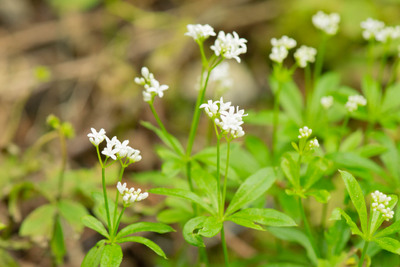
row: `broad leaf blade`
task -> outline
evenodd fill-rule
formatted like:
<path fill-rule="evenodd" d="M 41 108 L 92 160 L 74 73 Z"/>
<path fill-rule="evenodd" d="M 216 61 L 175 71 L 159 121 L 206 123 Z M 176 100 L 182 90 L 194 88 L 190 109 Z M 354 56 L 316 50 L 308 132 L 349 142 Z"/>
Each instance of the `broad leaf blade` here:
<path fill-rule="evenodd" d="M 393 224 L 387 227 L 381 231 L 377 233 L 374 237 L 378 238 L 381 237 L 387 236 L 395 233 L 400 232 L 400 220 L 393 223 Z"/>
<path fill-rule="evenodd" d="M 365 235 L 361 232 L 356 224 L 351 218 L 343 209 L 339 208 L 335 208 L 333 211 L 330 219 L 333 220 L 340 220 L 342 215 L 345 219 L 347 224 L 350 228 L 352 232 L 352 234 L 358 235 L 362 237 Z"/>
<path fill-rule="evenodd" d="M 28 216 L 23 222 L 20 229 L 20 236 L 43 236 L 50 240 L 53 234 L 55 214 L 56 212 L 56 207 L 50 204 L 46 204 L 36 209 L 28 215 Z"/>
<path fill-rule="evenodd" d="M 109 235 L 103 224 L 96 218 L 90 215 L 87 215 L 82 218 L 82 223 L 89 228 L 90 228 L 93 230 L 94 230 L 102 235 L 107 238 L 109 238 Z"/>
<path fill-rule="evenodd" d="M 296 163 L 291 154 L 287 154 L 282 157 L 281 164 L 281 168 L 287 178 L 293 187 L 297 189 L 300 188 L 300 178 L 299 173 L 300 173 L 297 162 Z"/>
<path fill-rule="evenodd" d="M 95 246 L 91 248 L 84 258 L 82 263 L 81 266 L 82 267 L 95 267 L 99 266 L 101 258 L 102 253 L 104 248 L 104 240 L 102 240 Z"/>
<path fill-rule="evenodd" d="M 367 232 L 367 225 L 368 221 L 366 205 L 365 204 L 364 195 L 358 183 L 354 177 L 349 173 L 345 171 L 339 171 L 346 186 L 346 188 L 355 207 L 359 216 L 361 225 L 362 232 L 366 234 Z"/>
<path fill-rule="evenodd" d="M 146 246 L 152 250 L 158 255 L 164 258 L 164 259 L 168 259 L 167 258 L 164 252 L 157 244 L 150 240 L 146 238 L 138 236 L 128 236 L 130 237 L 125 237 L 117 240 L 118 243 L 133 242 L 140 243 Z"/>
<path fill-rule="evenodd" d="M 209 216 L 202 224 L 202 228 L 197 232 L 201 235 L 210 238 L 216 235 L 220 232 L 222 227 L 223 227 L 223 223 L 213 216 Z"/>
<path fill-rule="evenodd" d="M 58 204 L 58 208 L 62 217 L 66 219 L 71 226 L 78 232 L 81 232 L 83 228 L 82 220 L 81 220 L 84 216 L 88 214 L 87 210 L 86 209 L 82 204 L 68 200 L 61 200 Z"/>
<path fill-rule="evenodd" d="M 234 212 L 245 206 L 258 198 L 268 190 L 274 182 L 276 178 L 273 168 L 269 167 L 258 170 L 255 174 L 254 174 L 247 178 L 240 186 L 236 192 L 229 206 L 226 211 L 226 215 L 232 214 Z"/>
<path fill-rule="evenodd" d="M 186 224 L 185 224 L 182 231 L 184 239 L 190 244 L 194 246 L 201 247 L 205 247 L 204 243 L 201 236 L 198 234 L 198 230 L 202 228 L 202 225 L 207 218 L 206 216 L 201 216 L 190 219 Z"/>
<path fill-rule="evenodd" d="M 284 227 L 297 226 L 294 220 L 285 214 L 276 210 L 272 209 L 248 208 L 235 213 L 226 219 L 235 222 L 244 222 L 248 221 L 262 225 L 267 226 Z M 250 224 L 251 228 L 255 229 L 259 227 L 254 228 L 255 224 Z"/>
<path fill-rule="evenodd" d="M 100 267 L 119 267 L 122 261 L 123 255 L 121 247 L 117 244 L 111 243 L 113 244 L 108 244 L 104 246 L 101 257 Z"/>
<path fill-rule="evenodd" d="M 397 240 L 393 238 L 387 237 L 383 237 L 379 238 L 376 238 L 372 240 L 375 242 L 383 249 L 393 253 L 398 254 L 400 255 L 400 241 Z"/>
<path fill-rule="evenodd" d="M 139 232 L 147 231 L 159 233 L 165 233 L 174 231 L 175 230 L 171 227 L 167 225 L 162 223 L 146 222 L 139 222 L 127 226 L 118 232 L 118 233 L 116 237 L 118 239 L 128 235 L 133 234 Z"/>
<path fill-rule="evenodd" d="M 55 257 L 55 258 L 57 265 L 61 265 L 63 262 L 63 258 L 66 253 L 66 247 L 65 249 L 63 230 L 61 224 L 60 218 L 61 217 L 57 216 L 55 223 L 53 236 L 51 240 L 50 245 L 52 253 Z"/>

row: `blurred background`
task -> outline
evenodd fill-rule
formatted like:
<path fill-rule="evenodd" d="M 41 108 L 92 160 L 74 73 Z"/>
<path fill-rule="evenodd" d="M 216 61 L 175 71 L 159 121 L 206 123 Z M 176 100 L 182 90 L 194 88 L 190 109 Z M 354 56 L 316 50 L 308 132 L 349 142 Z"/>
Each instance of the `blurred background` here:
<path fill-rule="evenodd" d="M 141 67 L 146 65 L 160 82 L 170 87 L 163 99 L 156 99 L 156 108 L 169 131 L 183 140 L 187 137 L 197 92 L 196 87 L 201 65 L 197 44 L 190 37 L 184 36 L 187 24 L 210 24 L 216 31 L 235 32 L 248 40 L 248 53 L 242 55 L 240 64 L 233 60 L 229 61 L 230 90 L 225 93 L 225 99 L 246 109 L 265 109 L 272 105 L 272 95 L 268 85 L 271 63 L 268 57 L 271 47 L 270 38 L 287 35 L 297 40 L 297 44 L 318 47 L 320 35 L 311 22 L 311 17 L 319 10 L 329 13 L 336 12 L 341 15 L 340 31 L 328 45 L 324 71 L 335 70 L 342 74 L 342 83 L 358 89 L 360 78 L 364 71 L 366 47 L 361 35 L 360 22 L 370 17 L 384 21 L 388 25 L 399 24 L 400 4 L 398 0 L 225 0 L 204 0 L 200 1 L 180 0 L 10 0 L 0 0 L 0 145 L 2 162 L 9 155 L 19 156 L 49 129 L 45 121 L 49 114 L 54 114 L 63 120 L 71 123 L 75 129 L 76 137 L 68 142 L 68 169 L 96 166 L 96 155 L 87 137 L 91 126 L 97 129 L 104 128 L 109 136 L 117 135 L 120 140 L 129 139 L 132 147 L 141 150 L 144 159 L 133 167 L 134 171 L 157 170 L 161 164 L 153 149 L 153 145 L 160 142 L 154 134 L 139 124 L 141 120 L 154 122 L 151 112 L 142 99 L 142 88 L 133 82 L 134 77 L 139 76 Z M 298 70 L 296 75 L 300 85 L 303 76 Z M 51 151 L 59 151 L 57 145 L 46 148 Z M 3 170 L 1 180 L 10 170 Z M 214 39 L 210 38 L 207 43 L 211 45 Z"/>

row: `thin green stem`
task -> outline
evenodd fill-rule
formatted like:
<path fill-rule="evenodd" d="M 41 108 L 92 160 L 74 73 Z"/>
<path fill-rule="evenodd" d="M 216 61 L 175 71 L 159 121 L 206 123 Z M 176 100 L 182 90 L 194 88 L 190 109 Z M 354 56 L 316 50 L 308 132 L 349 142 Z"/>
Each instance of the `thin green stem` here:
<path fill-rule="evenodd" d="M 108 202 L 108 198 L 106 189 L 105 178 L 105 167 L 102 167 L 102 181 L 103 193 L 105 206 L 106 210 L 107 218 L 108 228 L 111 235 L 112 233 L 112 228 L 113 230 L 111 223 L 109 207 Z M 111 237 L 112 239 L 112 236 Z"/>
<path fill-rule="evenodd" d="M 298 201 L 299 209 L 302 219 L 308 238 L 314 251 L 318 258 L 319 255 L 319 252 L 317 247 L 313 236 L 312 233 L 304 208 L 301 197 L 298 197 Z"/>
<path fill-rule="evenodd" d="M 204 247 L 199 247 L 199 251 L 200 261 L 201 262 L 207 267 L 209 266 L 209 264 L 206 248 Z"/>
<path fill-rule="evenodd" d="M 225 265 L 226 267 L 229 266 L 229 260 L 227 247 L 225 237 L 224 224 L 221 229 L 221 240 L 224 256 Z"/>
<path fill-rule="evenodd" d="M 277 145 L 277 130 L 279 122 L 279 114 L 280 98 L 280 94 L 282 86 L 280 81 L 278 81 L 278 88 L 275 95 L 275 98 L 273 110 L 273 123 L 272 142 L 272 153 L 274 159 L 276 155 Z"/>
<path fill-rule="evenodd" d="M 178 155 L 182 155 L 182 153 L 178 147 L 177 147 L 176 143 L 172 140 L 170 135 L 163 124 L 158 115 L 154 107 L 154 106 L 153 102 L 149 102 L 149 105 L 152 112 L 157 122 L 157 123 L 164 134 L 175 151 Z"/>
<path fill-rule="evenodd" d="M 116 190 L 115 205 L 114 209 L 114 213 L 113 217 L 114 227 L 116 227 L 116 229 L 114 229 L 114 233 L 118 227 L 116 222 L 117 218 L 117 214 L 118 206 L 119 197 L 120 193 L 119 190 Z M 121 167 L 118 179 L 118 182 L 121 182 L 122 180 L 122 178 L 125 168 L 121 161 Z"/>
<path fill-rule="evenodd" d="M 222 219 L 223 213 L 222 199 L 221 192 L 221 186 L 220 182 L 221 178 L 220 169 L 220 139 L 221 139 L 218 132 L 217 126 L 214 122 L 214 126 L 217 138 L 217 142 L 216 146 L 217 150 L 217 163 L 216 161 L 217 167 L 217 186 L 218 204 L 218 210 L 221 217 Z"/>
<path fill-rule="evenodd" d="M 224 213 L 225 201 L 226 196 L 227 182 L 228 171 L 230 155 L 230 141 L 228 141 L 227 144 L 227 154 L 226 163 L 224 179 L 223 188 L 222 198 L 221 211 L 222 211 L 221 216 L 222 217 Z"/>
<path fill-rule="evenodd" d="M 365 241 L 363 249 L 360 260 L 358 264 L 358 267 L 362 267 L 368 247 L 369 243 L 368 241 Z"/>
<path fill-rule="evenodd" d="M 66 142 L 64 134 L 63 134 L 61 129 L 58 129 L 59 137 L 60 140 L 61 154 L 62 159 L 61 164 L 59 177 L 58 182 L 58 186 L 57 201 L 58 201 L 62 198 L 62 194 L 64 183 L 64 176 L 66 167 L 67 157 L 67 153 Z"/>
<path fill-rule="evenodd" d="M 117 235 L 118 230 L 121 219 L 124 212 L 126 208 L 126 206 L 124 205 L 122 210 L 119 216 L 118 215 L 118 220 L 116 222 L 115 227 L 113 233 L 113 237 Z"/>

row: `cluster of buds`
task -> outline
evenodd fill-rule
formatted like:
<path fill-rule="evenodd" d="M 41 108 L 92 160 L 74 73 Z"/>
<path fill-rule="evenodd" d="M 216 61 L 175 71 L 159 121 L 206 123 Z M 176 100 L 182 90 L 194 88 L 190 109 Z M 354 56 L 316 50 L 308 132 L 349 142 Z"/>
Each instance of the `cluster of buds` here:
<path fill-rule="evenodd" d="M 316 28 L 317 28 L 329 35 L 334 35 L 337 33 L 338 29 L 338 25 L 340 21 L 340 15 L 336 13 L 327 14 L 322 11 L 318 11 L 312 18 L 312 22 Z"/>
<path fill-rule="evenodd" d="M 374 39 L 379 42 L 385 43 L 389 40 L 392 40 L 400 38 L 400 26 L 386 26 L 385 28 L 385 23 L 381 21 L 370 18 L 368 18 L 368 19 L 362 22 L 361 23 L 361 27 L 364 31 L 362 33 L 363 38 L 367 40 L 371 40 Z"/>
<path fill-rule="evenodd" d="M 302 45 L 299 49 L 298 48 L 294 54 L 294 57 L 299 67 L 304 68 L 306 67 L 308 63 L 312 63 L 315 62 L 315 57 L 317 53 L 317 51 L 315 48 Z"/>
<path fill-rule="evenodd" d="M 101 153 L 106 156 L 114 160 L 120 159 L 127 158 L 129 162 L 129 164 L 140 161 L 142 158 L 139 150 L 134 149 L 128 145 L 129 141 L 127 139 L 121 143 L 115 136 L 111 139 L 108 138 L 104 129 L 100 129 L 98 133 L 94 128 L 90 128 L 92 132 L 87 135 L 90 141 L 94 146 L 98 147 L 105 139 L 107 143 Z"/>
<path fill-rule="evenodd" d="M 217 126 L 221 128 L 223 134 L 230 134 L 232 138 L 242 137 L 245 133 L 241 126 L 243 123 L 243 117 L 248 115 L 244 113 L 244 110 L 240 110 L 238 106 L 237 107 L 231 106 L 231 102 L 224 103 L 221 96 L 220 100 L 214 101 L 210 100 L 206 103 L 200 105 L 200 108 L 204 108 L 204 110 L 208 116 L 212 119 Z"/>
<path fill-rule="evenodd" d="M 118 190 L 122 197 L 124 206 L 128 206 L 133 203 L 139 201 L 146 199 L 148 197 L 148 193 L 147 192 L 141 193 L 141 189 L 137 189 L 135 192 L 135 189 L 133 187 L 129 189 L 126 187 L 126 183 L 122 184 L 120 183 L 122 182 L 118 182 L 117 187 Z"/>
<path fill-rule="evenodd" d="M 297 45 L 297 43 L 294 39 L 287 37 L 289 36 L 284 35 L 279 39 L 273 38 L 271 39 L 272 49 L 271 53 L 269 56 L 271 60 L 280 64 L 282 63 L 284 59 L 288 56 L 288 51 L 293 48 Z"/>
<path fill-rule="evenodd" d="M 312 129 L 311 129 L 306 126 L 303 126 L 305 127 L 299 129 L 299 133 L 300 133 L 298 136 L 299 139 L 308 138 L 312 133 Z"/>
<path fill-rule="evenodd" d="M 201 42 L 205 40 L 209 37 L 211 36 L 215 36 L 216 34 L 211 26 L 207 24 L 206 25 L 196 24 L 188 24 L 187 27 L 188 32 L 185 33 L 186 36 L 190 36 L 191 37 L 197 42 Z"/>
<path fill-rule="evenodd" d="M 387 221 L 389 221 L 389 219 L 393 218 L 394 213 L 389 206 L 389 201 L 391 201 L 391 197 L 387 196 L 387 195 L 382 193 L 377 190 L 375 192 L 371 194 L 373 201 L 372 205 L 373 211 L 379 211 L 382 215 L 383 218 Z"/>
<path fill-rule="evenodd" d="M 143 92 L 143 98 L 145 102 L 152 102 L 155 96 L 158 95 L 161 99 L 165 93 L 163 92 L 169 88 L 167 85 L 160 85 L 160 83 L 155 79 L 153 74 L 148 71 L 150 70 L 146 67 L 142 67 L 141 71 L 142 77 L 137 77 L 134 79 L 135 83 L 140 84 L 138 85 L 143 85 L 145 89 Z"/>
<path fill-rule="evenodd" d="M 321 98 L 320 102 L 324 109 L 329 109 L 333 104 L 334 99 L 333 96 L 325 96 Z"/>
<path fill-rule="evenodd" d="M 345 105 L 346 109 L 350 112 L 357 110 L 358 106 L 364 106 L 367 104 L 367 100 L 361 95 L 353 95 L 348 97 L 348 100 Z"/>
<path fill-rule="evenodd" d="M 298 147 L 293 141 L 292 145 L 295 149 L 297 151 L 301 154 L 306 153 L 312 151 L 320 146 L 318 141 L 316 137 L 308 141 L 308 139 L 311 135 L 312 133 L 312 129 L 311 129 L 306 126 L 303 126 L 305 127 L 299 129 L 299 133 L 298 137 L 300 140 L 299 139 L 299 143 Z"/>

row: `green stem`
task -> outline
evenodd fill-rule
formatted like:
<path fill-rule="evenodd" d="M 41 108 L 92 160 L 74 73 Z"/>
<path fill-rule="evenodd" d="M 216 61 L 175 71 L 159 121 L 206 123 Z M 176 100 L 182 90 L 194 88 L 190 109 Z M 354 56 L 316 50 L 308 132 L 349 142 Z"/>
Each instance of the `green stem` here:
<path fill-rule="evenodd" d="M 117 221 L 116 222 L 115 227 L 113 233 L 113 237 L 117 235 L 117 231 L 119 227 L 120 222 L 123 214 L 126 208 L 126 206 L 124 205 L 122 210 L 119 216 Z"/>
<path fill-rule="evenodd" d="M 229 164 L 230 150 L 230 141 L 228 141 L 227 144 L 227 155 L 225 171 L 223 187 L 222 199 L 221 210 L 222 211 L 221 216 L 222 217 L 224 213 L 225 202 L 226 194 L 227 184 L 228 168 Z"/>
<path fill-rule="evenodd" d="M 199 247 L 200 262 L 201 262 L 207 267 L 209 266 L 209 264 L 206 248 L 204 247 Z"/>
<path fill-rule="evenodd" d="M 318 258 L 319 254 L 319 252 L 316 245 L 315 241 L 313 237 L 311 229 L 305 213 L 304 208 L 301 197 L 298 197 L 299 210 L 301 215 L 306 232 L 307 235 L 313 249 Z"/>
<path fill-rule="evenodd" d="M 362 267 L 363 265 L 364 259 L 368 248 L 369 242 L 367 241 L 365 241 L 363 249 L 359 263 L 358 262 L 358 267 Z"/>
<path fill-rule="evenodd" d="M 188 179 L 189 187 L 191 192 L 194 192 L 193 182 L 191 176 L 191 162 L 189 159 L 186 164 L 186 174 Z M 193 203 L 192 202 L 193 213 L 194 211 L 194 216 L 196 217 L 198 213 L 198 209 L 197 204 Z"/>
<path fill-rule="evenodd" d="M 62 194 L 64 182 L 64 176 L 66 167 L 67 157 L 67 153 L 66 142 L 64 134 L 63 134 L 61 129 L 58 129 L 59 136 L 61 149 L 61 154 L 62 158 L 60 172 L 58 182 L 58 188 L 57 201 L 58 201 L 62 198 Z"/>
<path fill-rule="evenodd" d="M 172 146 L 175 151 L 178 155 L 182 155 L 182 153 L 173 140 L 172 140 L 170 135 L 161 121 L 154 107 L 154 106 L 153 102 L 149 102 L 149 105 L 152 112 L 160 128 L 168 140 L 169 142 Z"/>
<path fill-rule="evenodd" d="M 109 234 L 112 234 L 112 228 L 113 230 L 111 223 L 109 207 L 108 203 L 108 199 L 106 190 L 105 177 L 105 167 L 102 167 L 102 181 L 103 193 L 105 205 L 107 217 L 108 228 L 111 233 Z"/>
<path fill-rule="evenodd" d="M 314 74 L 314 83 L 316 84 L 318 81 L 322 71 L 322 67 L 325 53 L 328 37 L 328 35 L 324 33 L 318 50 L 318 53 L 315 65 Z"/>
<path fill-rule="evenodd" d="M 217 145 L 216 143 L 217 151 L 217 174 L 217 186 L 218 204 L 218 210 L 221 217 L 222 219 L 223 213 L 222 199 L 221 192 L 221 186 L 220 182 L 221 178 L 220 169 L 220 139 L 221 139 L 218 132 L 217 126 L 214 122 L 214 126 L 217 138 Z"/>
<path fill-rule="evenodd" d="M 113 218 L 114 226 L 115 227 L 113 232 L 116 232 L 117 227 L 118 228 L 116 220 L 117 220 L 117 215 L 118 205 L 119 197 L 120 193 L 118 189 L 116 191 L 115 203 L 114 212 Z M 121 168 L 118 179 L 118 182 L 121 182 L 125 167 L 123 165 L 121 161 Z"/>
<path fill-rule="evenodd" d="M 273 160 L 276 155 L 277 137 L 277 131 L 279 120 L 279 114 L 280 98 L 280 94 L 282 86 L 280 81 L 278 81 L 278 88 L 276 92 L 273 110 L 273 123 L 272 142 L 272 150 Z"/>
<path fill-rule="evenodd" d="M 228 253 L 225 237 L 224 224 L 221 229 L 221 240 L 224 256 L 225 266 L 229 266 L 229 262 Z"/>

